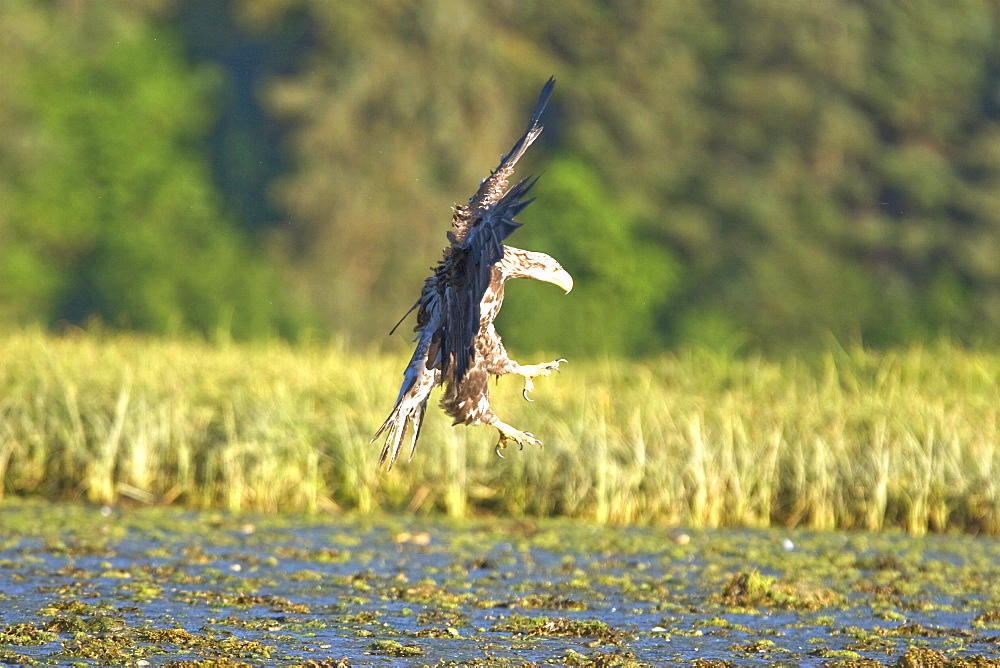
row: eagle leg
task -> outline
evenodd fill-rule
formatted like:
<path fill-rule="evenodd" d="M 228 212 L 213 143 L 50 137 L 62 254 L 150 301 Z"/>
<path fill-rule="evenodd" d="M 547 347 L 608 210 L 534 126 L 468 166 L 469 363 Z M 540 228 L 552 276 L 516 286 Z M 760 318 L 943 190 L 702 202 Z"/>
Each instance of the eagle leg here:
<path fill-rule="evenodd" d="M 534 401 L 527 395 L 534 390 L 534 378 L 546 376 L 550 375 L 552 371 L 558 371 L 560 363 L 564 363 L 568 360 L 560 358 L 551 362 L 533 365 L 518 365 L 514 373 L 524 376 L 524 386 L 522 392 L 524 399 L 528 401 Z"/>
<path fill-rule="evenodd" d="M 500 433 L 500 438 L 495 448 L 496 455 L 503 458 L 502 452 L 511 441 L 518 443 L 522 451 L 525 443 L 542 446 L 542 442 L 529 432 L 521 431 L 497 419 L 493 424 Z"/>

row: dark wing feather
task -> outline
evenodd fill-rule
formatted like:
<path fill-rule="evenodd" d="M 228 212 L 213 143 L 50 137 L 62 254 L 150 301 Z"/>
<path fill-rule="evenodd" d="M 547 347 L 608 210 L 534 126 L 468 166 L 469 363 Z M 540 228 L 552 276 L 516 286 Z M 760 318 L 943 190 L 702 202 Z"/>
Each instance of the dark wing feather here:
<path fill-rule="evenodd" d="M 482 181 L 479 188 L 466 205 L 456 207 L 453 215 L 452 229 L 447 236 L 453 244 L 462 244 L 484 209 L 493 205 L 503 196 L 516 163 L 541 132 L 543 128 L 540 123 L 541 116 L 554 87 L 555 81 L 553 76 L 544 85 L 539 97 L 525 133 L 507 154 L 503 156 L 497 169 Z"/>
<path fill-rule="evenodd" d="M 444 261 L 442 301 L 445 316 L 442 324 L 441 349 L 442 373 L 448 373 L 451 364 L 450 378 L 459 382 L 464 376 L 475 353 L 474 339 L 480 328 L 481 305 L 485 294 L 490 287 L 492 268 L 503 256 L 503 241 L 521 225 L 513 219 L 533 200 L 524 198 L 536 181 L 523 180 L 514 186 L 495 204 L 487 208 L 472 226 L 464 244 L 451 246 L 451 252 Z"/>
<path fill-rule="evenodd" d="M 379 464 L 389 461 L 387 469 L 391 469 L 396 460 L 408 430 L 412 427 L 411 458 L 421 430 L 423 418 L 431 391 L 440 380 L 440 325 L 443 315 L 437 287 L 440 270 L 426 280 L 419 299 L 413 308 L 419 307 L 415 350 L 404 373 L 404 378 L 394 409 L 372 438 L 372 443 L 385 432 L 387 436 L 380 457 Z"/>

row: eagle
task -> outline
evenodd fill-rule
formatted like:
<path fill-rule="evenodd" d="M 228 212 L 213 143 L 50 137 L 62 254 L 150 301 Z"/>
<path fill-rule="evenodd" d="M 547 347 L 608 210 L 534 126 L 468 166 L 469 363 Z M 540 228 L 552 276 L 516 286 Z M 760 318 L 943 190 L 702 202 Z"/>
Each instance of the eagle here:
<path fill-rule="evenodd" d="M 414 453 L 430 393 L 435 386 L 445 385 L 440 407 L 459 424 L 489 424 L 500 432 L 495 451 L 499 457 L 510 442 L 541 445 L 541 440 L 502 421 L 490 406 L 488 382 L 491 376 L 515 374 L 524 378 L 522 395 L 529 402 L 535 379 L 553 373 L 565 359 L 525 366 L 510 358 L 493 323 L 502 305 L 506 280 L 527 278 L 555 284 L 567 293 L 573 288 L 573 277 L 554 259 L 545 253 L 523 250 L 502 244 L 521 224 L 513 219 L 533 200 L 526 197 L 538 179 L 524 179 L 509 187 L 515 164 L 543 130 L 539 120 L 555 85 L 552 77 L 544 85 L 526 131 L 491 174 L 483 180 L 467 204 L 453 207 L 452 223 L 443 257 L 424 283 L 419 297 L 407 314 L 416 309 L 415 350 L 405 370 L 403 382 L 393 410 L 371 440 L 386 435 L 379 462 L 392 469 L 408 430 L 412 428 L 410 459 Z"/>

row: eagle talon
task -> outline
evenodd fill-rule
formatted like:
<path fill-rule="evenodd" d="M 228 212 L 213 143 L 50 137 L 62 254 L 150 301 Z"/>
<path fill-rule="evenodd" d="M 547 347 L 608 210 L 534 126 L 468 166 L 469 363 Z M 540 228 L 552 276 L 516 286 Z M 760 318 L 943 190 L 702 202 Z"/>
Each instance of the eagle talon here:
<path fill-rule="evenodd" d="M 500 458 L 505 458 L 502 452 L 512 440 L 518 444 L 521 451 L 526 443 L 541 446 L 541 441 L 529 432 L 524 432 L 516 429 L 511 426 L 504 423 L 498 423 L 493 425 L 500 431 L 500 438 L 495 448 L 495 452 Z"/>
<path fill-rule="evenodd" d="M 528 432 L 524 432 L 525 440 L 519 440 L 520 450 L 523 451 L 524 447 L 524 441 L 527 440 L 537 445 L 541 446 L 541 441 L 535 437 L 532 433 Z"/>
<path fill-rule="evenodd" d="M 522 395 L 525 400 L 530 402 L 534 400 L 527 395 L 534 390 L 533 378 L 541 377 L 550 375 L 552 371 L 559 371 L 559 364 L 567 362 L 565 358 L 560 358 L 551 362 L 534 365 L 519 365 L 515 373 L 524 377 L 524 386 L 522 391 Z"/>
<path fill-rule="evenodd" d="M 532 402 L 535 401 L 528 396 L 529 392 L 533 391 L 534 387 L 532 377 L 526 375 L 524 378 L 524 386 L 522 392 L 522 397 L 527 401 Z"/>

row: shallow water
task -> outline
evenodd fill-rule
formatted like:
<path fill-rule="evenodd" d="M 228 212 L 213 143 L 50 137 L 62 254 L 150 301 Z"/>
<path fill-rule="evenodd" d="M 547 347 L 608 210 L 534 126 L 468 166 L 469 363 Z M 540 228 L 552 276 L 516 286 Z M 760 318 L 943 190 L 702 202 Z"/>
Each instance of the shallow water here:
<path fill-rule="evenodd" d="M 339 517 L 255 516 L 188 512 L 172 509 L 109 509 L 30 502 L 6 502 L 0 508 L 0 660 L 11 662 L 176 665 L 210 659 L 236 663 L 332 665 L 345 656 L 351 665 L 570 663 L 576 665 L 637 665 L 695 661 L 730 661 L 737 665 L 821 665 L 828 661 L 868 658 L 892 665 L 906 653 L 932 649 L 949 657 L 984 657 L 1000 664 L 1000 544 L 996 539 L 779 531 L 699 531 L 593 527 L 581 522 L 490 520 L 454 522 L 414 517 L 355 516 Z"/>

